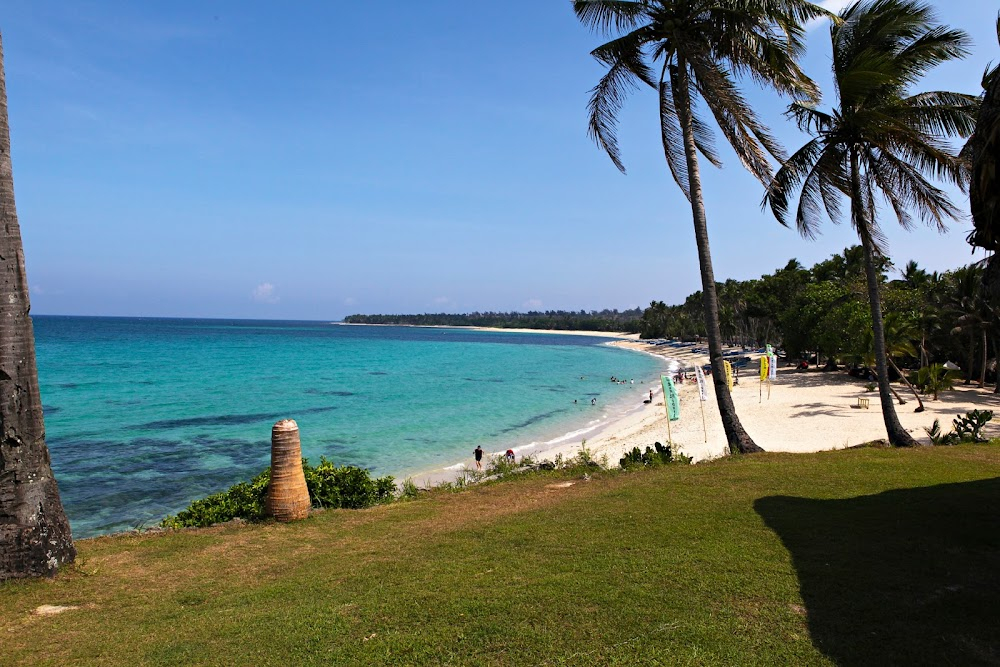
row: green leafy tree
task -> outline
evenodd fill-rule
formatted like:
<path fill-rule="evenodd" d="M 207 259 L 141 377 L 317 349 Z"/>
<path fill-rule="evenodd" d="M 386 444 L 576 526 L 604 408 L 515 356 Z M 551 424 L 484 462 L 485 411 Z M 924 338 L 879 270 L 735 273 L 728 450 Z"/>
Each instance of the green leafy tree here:
<path fill-rule="evenodd" d="M 744 165 L 760 181 L 766 185 L 772 176 L 768 155 L 782 156 L 780 147 L 740 92 L 736 77 L 748 77 L 783 94 L 801 97 L 814 94 L 815 88 L 795 61 L 804 48 L 802 22 L 827 14 L 807 0 L 620 0 L 573 0 L 574 11 L 583 24 L 612 39 L 591 52 L 608 70 L 591 93 L 589 132 L 621 171 L 625 171 L 616 136 L 618 114 L 628 93 L 645 84 L 658 95 L 662 147 L 671 175 L 691 205 L 702 282 L 703 308 L 717 401 L 731 452 L 761 451 L 741 426 L 724 378 L 718 300 L 708 238 L 707 218 L 703 200 L 698 153 L 715 166 L 721 166 L 709 126 L 698 112 L 699 97 Z"/>
<path fill-rule="evenodd" d="M 983 287 L 984 281 L 984 269 L 977 265 L 968 265 L 950 273 L 948 277 L 949 288 L 947 305 L 954 323 L 951 334 L 960 335 L 965 334 L 968 341 L 968 357 L 965 384 L 970 384 L 974 376 L 975 363 L 974 362 L 977 345 L 981 350 L 981 357 L 979 385 L 982 389 L 985 383 L 985 374 L 987 362 L 988 334 L 993 326 L 994 318 Z"/>
<path fill-rule="evenodd" d="M 844 9 L 831 29 L 834 84 L 839 106 L 826 113 L 809 104 L 795 103 L 789 109 L 801 128 L 814 137 L 782 165 L 764 199 L 782 224 L 794 224 L 804 236 L 812 238 L 824 213 L 835 221 L 840 220 L 842 197 L 850 199 L 850 219 L 861 240 L 873 328 L 875 358 L 881 406 L 889 440 L 895 446 L 912 446 L 917 444 L 897 419 L 890 392 L 878 272 L 878 259 L 886 257 L 875 201 L 879 195 L 887 201 L 904 229 L 913 226 L 915 212 L 920 220 L 944 229 L 945 221 L 960 214 L 945 192 L 926 179 L 927 172 L 952 183 L 963 184 L 967 175 L 964 162 L 951 153 L 944 139 L 951 135 L 968 136 L 973 128 L 977 98 L 953 92 L 910 93 L 909 89 L 933 66 L 967 54 L 969 41 L 965 33 L 938 25 L 929 5 L 913 0 L 877 0 L 855 3 Z M 793 195 L 797 190 L 800 196 L 793 215 Z"/>

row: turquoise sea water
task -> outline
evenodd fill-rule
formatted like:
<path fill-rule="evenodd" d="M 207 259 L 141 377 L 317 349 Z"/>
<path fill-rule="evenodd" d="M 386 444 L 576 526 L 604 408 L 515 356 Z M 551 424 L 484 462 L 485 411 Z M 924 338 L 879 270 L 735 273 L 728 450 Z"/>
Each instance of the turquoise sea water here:
<path fill-rule="evenodd" d="M 397 327 L 361 327 L 301 322 L 51 317 L 34 317 L 39 372 L 48 443 L 63 501 L 77 538 L 152 524 L 199 498 L 254 475 L 269 464 L 270 426 L 280 418 L 294 418 L 300 427 L 304 456 L 316 461 L 322 456 L 397 477 L 469 461 L 477 443 L 489 452 L 526 448 L 593 427 L 639 405 L 663 365 L 654 357 L 607 347 L 605 339 L 576 336 Z M 622 386 L 609 382 L 611 375 L 636 381 Z"/>

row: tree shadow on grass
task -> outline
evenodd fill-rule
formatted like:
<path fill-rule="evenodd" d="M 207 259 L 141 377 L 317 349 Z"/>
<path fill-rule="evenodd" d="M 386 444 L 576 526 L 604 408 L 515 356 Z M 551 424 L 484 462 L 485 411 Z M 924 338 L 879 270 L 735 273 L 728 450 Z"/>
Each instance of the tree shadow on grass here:
<path fill-rule="evenodd" d="M 825 500 L 780 496 L 756 500 L 754 509 L 779 536 L 790 553 L 798 575 L 812 639 L 817 648 L 841 665 L 1000 665 L 1000 478 L 988 480 L 893 491 L 843 500 Z"/>

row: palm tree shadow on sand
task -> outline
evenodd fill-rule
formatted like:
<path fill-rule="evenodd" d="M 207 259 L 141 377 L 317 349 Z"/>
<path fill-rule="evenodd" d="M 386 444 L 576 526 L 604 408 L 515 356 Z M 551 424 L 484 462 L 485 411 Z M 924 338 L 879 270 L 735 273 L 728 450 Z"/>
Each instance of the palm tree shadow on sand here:
<path fill-rule="evenodd" d="M 900 490 L 842 500 L 825 500 L 780 496 L 766 497 L 755 501 L 755 510 L 788 548 L 798 575 L 812 640 L 815 646 L 839 665 L 1000 665 L 1000 478 L 979 481 Z"/>

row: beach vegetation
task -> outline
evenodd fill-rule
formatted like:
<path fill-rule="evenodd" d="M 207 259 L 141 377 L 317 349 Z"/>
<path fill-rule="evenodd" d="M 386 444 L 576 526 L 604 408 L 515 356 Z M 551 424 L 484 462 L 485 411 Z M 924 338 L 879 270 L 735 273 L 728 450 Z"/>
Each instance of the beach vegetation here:
<path fill-rule="evenodd" d="M 716 398 L 730 450 L 739 453 L 761 452 L 739 421 L 723 371 L 723 343 L 718 296 L 709 244 L 707 215 L 703 199 L 699 155 L 716 167 L 723 166 L 713 142 L 713 132 L 701 109 L 707 109 L 744 167 L 766 187 L 772 179 L 769 155 L 781 160 L 785 153 L 739 90 L 739 82 L 746 78 L 794 99 L 812 99 L 818 91 L 796 62 L 804 47 L 804 22 L 829 15 L 823 9 L 805 0 L 763 0 L 753 3 L 728 1 L 707 3 L 696 0 L 572 0 L 577 18 L 594 32 L 613 39 L 594 49 L 590 54 L 608 70 L 591 91 L 589 133 L 621 172 L 626 172 L 617 139 L 618 115 L 627 96 L 637 88 L 650 88 L 657 96 L 661 143 L 668 169 L 691 208 L 702 286 L 703 315 Z"/>
<path fill-rule="evenodd" d="M 306 459 L 301 460 L 311 503 L 314 508 L 330 508 L 359 509 L 390 501 L 396 496 L 396 487 L 392 476 L 373 478 L 367 470 L 353 466 L 337 466 L 323 456 L 317 466 L 311 466 Z M 176 515 L 169 516 L 160 521 L 160 526 L 166 528 L 204 527 L 235 520 L 258 521 L 265 519 L 265 502 L 270 476 L 269 467 L 249 481 L 237 483 L 226 490 L 195 501 Z"/>
<path fill-rule="evenodd" d="M 407 477 L 402 483 L 400 487 L 399 496 L 400 500 L 411 500 L 417 498 L 421 491 L 412 478 Z"/>
<path fill-rule="evenodd" d="M 915 379 L 915 385 L 919 387 L 924 394 L 932 394 L 934 400 L 938 400 L 939 392 L 950 390 L 954 388 L 954 383 L 959 377 L 956 372 L 948 369 L 942 364 L 932 364 L 918 370 Z"/>
<path fill-rule="evenodd" d="M 988 345 L 988 336 L 996 327 L 996 315 L 984 289 L 985 272 L 981 265 L 972 264 L 953 271 L 951 277 L 953 288 L 948 293 L 948 299 L 945 306 L 954 325 L 951 331 L 952 335 L 963 338 L 967 341 L 967 363 L 964 382 L 967 386 L 973 381 L 976 364 L 975 358 L 977 349 L 981 349 L 982 358 L 980 364 L 979 387 L 985 386 Z"/>
<path fill-rule="evenodd" d="M 833 52 L 833 76 L 837 108 L 825 113 L 812 102 L 793 102 L 788 111 L 800 128 L 814 138 L 784 162 L 767 190 L 765 200 L 780 223 L 796 227 L 803 236 L 814 239 L 823 216 L 839 222 L 844 198 L 849 200 L 849 218 L 861 242 L 872 326 L 875 364 L 884 421 L 890 443 L 898 447 L 918 444 L 900 424 L 891 399 L 878 262 L 887 258 L 876 202 L 879 197 L 887 201 L 901 226 L 908 229 L 918 220 L 945 230 L 945 223 L 962 215 L 943 190 L 928 181 L 927 175 L 961 186 L 968 177 L 967 163 L 951 151 L 945 140 L 950 136 L 968 137 L 973 129 L 978 100 L 974 96 L 950 92 L 913 93 L 911 89 L 932 67 L 967 55 L 970 42 L 966 33 L 938 24 L 930 6 L 916 0 L 867 0 L 846 6 L 830 29 Z M 798 205 L 793 205 L 794 193 L 798 192 Z"/>
<path fill-rule="evenodd" d="M 652 447 L 647 446 L 643 452 L 639 447 L 635 447 L 630 451 L 626 452 L 619 462 L 620 467 L 627 470 L 631 468 L 662 465 L 674 463 L 685 464 L 690 464 L 692 459 L 680 453 L 675 453 L 671 445 L 664 445 L 657 441 Z"/>
<path fill-rule="evenodd" d="M 953 445 L 961 443 L 985 443 L 989 441 L 983 434 L 983 430 L 992 419 L 994 415 L 993 411 L 983 410 L 974 410 L 958 416 L 953 420 L 953 430 L 947 433 L 942 432 L 939 419 L 935 419 L 931 427 L 924 429 L 933 445 Z"/>

